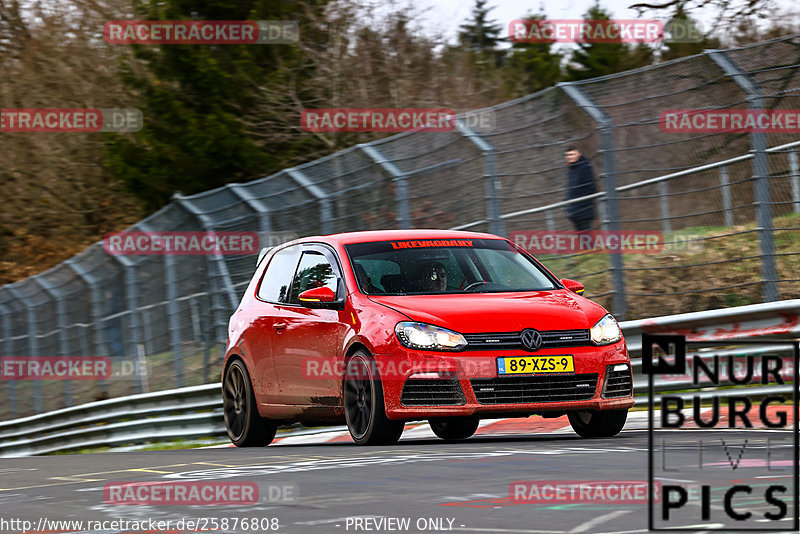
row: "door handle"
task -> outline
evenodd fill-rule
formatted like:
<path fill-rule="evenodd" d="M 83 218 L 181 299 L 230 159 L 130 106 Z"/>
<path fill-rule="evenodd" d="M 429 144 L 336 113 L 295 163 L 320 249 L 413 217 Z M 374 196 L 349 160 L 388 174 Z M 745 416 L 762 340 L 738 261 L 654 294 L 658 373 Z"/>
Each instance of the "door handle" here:
<path fill-rule="evenodd" d="M 273 326 L 276 331 L 283 331 L 286 327 L 287 326 L 286 323 L 274 323 Z"/>

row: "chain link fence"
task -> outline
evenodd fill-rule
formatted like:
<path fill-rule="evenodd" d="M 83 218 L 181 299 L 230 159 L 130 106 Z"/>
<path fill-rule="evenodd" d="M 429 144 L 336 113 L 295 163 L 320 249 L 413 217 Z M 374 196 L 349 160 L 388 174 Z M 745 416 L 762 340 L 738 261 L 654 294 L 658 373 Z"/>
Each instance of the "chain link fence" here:
<path fill-rule="evenodd" d="M 177 194 L 168 206 L 132 227 L 130 231 L 258 231 L 265 246 L 313 234 L 388 228 L 450 228 L 483 231 L 508 236 L 527 231 L 564 231 L 572 228 L 563 206 L 566 195 L 565 146 L 575 144 L 591 161 L 597 176 L 598 229 L 660 231 L 664 250 L 656 254 L 600 254 L 590 251 L 540 257 L 555 274 L 584 282 L 587 295 L 609 308 L 622 320 L 800 297 L 800 172 L 797 153 L 800 137 L 795 133 L 666 133 L 659 116 L 666 109 L 800 109 L 800 34 L 734 50 L 715 51 L 597 79 L 561 84 L 530 96 L 461 116 L 454 131 L 405 133 L 358 146 L 264 178 L 185 197 Z M 99 242 L 73 258 L 37 276 L 0 288 L 0 354 L 8 356 L 105 356 L 140 371 L 100 381 L 0 381 L 0 419 L 13 418 L 103 398 L 205 383 L 218 380 L 228 320 L 253 272 L 255 256 L 110 256 Z"/>

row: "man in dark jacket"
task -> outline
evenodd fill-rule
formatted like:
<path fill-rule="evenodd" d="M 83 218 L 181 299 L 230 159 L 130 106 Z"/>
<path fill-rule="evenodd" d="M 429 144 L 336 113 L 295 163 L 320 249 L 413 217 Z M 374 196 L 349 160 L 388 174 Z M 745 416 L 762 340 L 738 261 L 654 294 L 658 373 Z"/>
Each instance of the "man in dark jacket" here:
<path fill-rule="evenodd" d="M 574 146 L 570 145 L 565 149 L 565 156 L 567 163 L 568 185 L 566 199 L 569 200 L 589 195 L 596 193 L 593 170 L 588 159 Z M 587 231 L 591 229 L 595 214 L 594 199 L 589 199 L 580 202 L 569 204 L 565 206 L 568 215 L 576 231 Z"/>

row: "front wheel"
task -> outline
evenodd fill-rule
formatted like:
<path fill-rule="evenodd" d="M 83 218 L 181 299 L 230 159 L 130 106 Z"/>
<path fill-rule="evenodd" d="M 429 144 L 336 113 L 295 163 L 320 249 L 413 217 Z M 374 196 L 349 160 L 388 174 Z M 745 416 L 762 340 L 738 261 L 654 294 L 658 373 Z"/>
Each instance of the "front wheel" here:
<path fill-rule="evenodd" d="M 277 429 L 277 425 L 262 418 L 259 414 L 248 371 L 241 360 L 237 359 L 230 363 L 225 372 L 222 389 L 224 418 L 227 432 L 233 444 L 239 447 L 255 447 L 268 445 L 274 438 Z"/>
<path fill-rule="evenodd" d="M 452 417 L 446 418 L 429 419 L 429 423 L 431 428 L 435 435 L 444 440 L 450 441 L 467 439 L 475 433 L 479 425 L 480 421 L 478 417 Z"/>
<path fill-rule="evenodd" d="M 375 368 L 374 361 L 368 354 L 362 351 L 358 351 L 347 361 L 343 387 L 343 399 L 348 429 L 354 441 L 359 445 L 391 445 L 398 441 L 404 429 L 404 422 L 391 420 L 386 417 L 382 384 Z"/>
<path fill-rule="evenodd" d="M 624 427 L 627 417 L 628 409 L 621 410 L 585 411 L 568 412 L 568 418 L 573 429 L 579 436 L 586 438 L 590 438 L 611 437 L 617 435 Z"/>

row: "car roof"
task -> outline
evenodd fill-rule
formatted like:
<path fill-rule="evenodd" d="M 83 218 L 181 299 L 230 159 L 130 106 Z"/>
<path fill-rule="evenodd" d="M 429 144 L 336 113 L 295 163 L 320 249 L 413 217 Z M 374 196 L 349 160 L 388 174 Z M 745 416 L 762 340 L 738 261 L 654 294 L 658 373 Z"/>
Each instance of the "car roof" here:
<path fill-rule="evenodd" d="M 299 243 L 312 241 L 316 242 L 337 243 L 344 245 L 358 243 L 393 240 L 448 239 L 506 239 L 493 234 L 474 232 L 470 232 L 450 230 L 420 229 L 406 229 L 404 230 L 384 230 L 351 232 L 318 236 L 311 236 L 298 239 L 293 243 Z"/>

